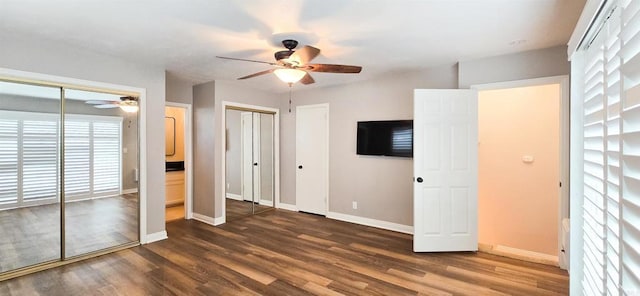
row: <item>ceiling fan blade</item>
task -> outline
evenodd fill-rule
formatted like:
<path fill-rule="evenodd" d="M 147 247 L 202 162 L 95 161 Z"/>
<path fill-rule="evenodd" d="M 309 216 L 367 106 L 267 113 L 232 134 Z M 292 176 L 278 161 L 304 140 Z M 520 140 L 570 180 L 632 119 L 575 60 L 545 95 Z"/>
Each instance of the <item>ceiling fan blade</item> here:
<path fill-rule="evenodd" d="M 103 109 L 118 108 L 119 106 L 119 104 L 105 104 L 101 105 L 95 105 L 94 107 L 99 109 Z"/>
<path fill-rule="evenodd" d="M 315 83 L 315 81 L 309 73 L 308 73 L 299 81 L 303 84 L 306 85 Z"/>
<path fill-rule="evenodd" d="M 231 60 L 239 61 L 243 61 L 250 62 L 267 64 L 272 65 L 276 65 L 276 63 L 270 62 L 260 61 L 247 59 L 235 58 L 228 57 L 216 56 L 217 58 Z"/>
<path fill-rule="evenodd" d="M 298 66 L 303 66 L 305 65 L 319 55 L 320 51 L 320 49 L 310 46 L 304 46 L 304 47 L 300 49 L 295 51 L 289 58 L 290 62 L 291 61 L 297 62 Z"/>
<path fill-rule="evenodd" d="M 87 104 L 94 105 L 99 105 L 115 103 L 115 101 L 97 100 L 89 100 L 84 102 Z"/>
<path fill-rule="evenodd" d="M 346 65 L 326 64 L 310 64 L 305 67 L 305 70 L 315 72 L 341 73 L 360 73 L 363 67 L 357 66 Z"/>
<path fill-rule="evenodd" d="M 241 80 L 251 78 L 262 75 L 271 73 L 276 69 L 270 69 L 268 70 L 267 70 L 259 72 L 242 77 L 238 78 L 238 80 Z"/>

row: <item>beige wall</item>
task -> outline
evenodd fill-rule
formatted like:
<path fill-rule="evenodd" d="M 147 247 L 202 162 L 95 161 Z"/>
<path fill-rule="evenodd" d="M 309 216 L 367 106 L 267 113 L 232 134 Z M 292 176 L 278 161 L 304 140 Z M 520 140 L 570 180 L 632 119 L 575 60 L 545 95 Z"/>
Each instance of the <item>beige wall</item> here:
<path fill-rule="evenodd" d="M 193 86 L 193 103 L 194 121 L 193 154 L 193 212 L 210 217 L 214 217 L 214 206 L 213 199 L 215 192 L 215 168 L 214 142 L 215 90 L 215 81 Z"/>
<path fill-rule="evenodd" d="M 145 179 L 148 185 L 146 193 L 147 199 L 147 222 L 146 229 L 147 233 L 155 233 L 165 230 L 164 209 L 164 199 L 165 195 L 164 180 L 164 132 L 162 128 L 158 129 L 152 128 L 164 125 L 165 75 L 164 70 L 158 66 L 146 65 L 70 46 L 63 43 L 58 43 L 34 38 L 30 39 L 25 36 L 15 36 L 4 34 L 0 36 L 0 67 L 18 70 L 59 76 L 128 86 L 146 89 L 146 112 L 147 140 L 146 147 L 141 147 L 146 151 L 147 159 L 147 174 L 140 177 Z"/>
<path fill-rule="evenodd" d="M 167 161 L 184 161 L 184 134 L 185 112 L 184 108 L 175 107 L 171 107 L 167 106 L 165 109 L 165 117 L 170 117 L 175 119 L 175 124 L 174 129 L 175 135 L 169 134 L 173 131 L 166 129 L 165 132 L 165 141 L 167 141 L 168 145 L 174 145 L 174 144 L 168 142 L 174 137 L 175 143 L 175 154 L 170 156 L 166 154 L 165 159 Z"/>
<path fill-rule="evenodd" d="M 166 95 L 166 101 L 170 102 L 186 104 L 192 104 L 193 100 L 193 85 L 195 84 L 190 81 L 181 78 L 169 72 L 165 72 L 166 78 L 166 83 L 165 87 Z"/>
<path fill-rule="evenodd" d="M 566 46 L 557 46 L 557 47 L 535 50 L 513 54 L 492 57 L 468 61 L 463 61 L 459 62 L 459 89 L 469 88 L 471 85 L 495 82 L 501 82 L 543 77 L 547 77 L 563 75 L 568 75 L 570 71 L 570 64 L 567 59 Z"/>
<path fill-rule="evenodd" d="M 559 125 L 560 85 L 550 85 L 483 91 L 479 93 L 479 242 L 491 245 L 500 245 L 557 256 L 558 252 L 559 176 Z M 523 156 L 532 156 L 534 160 L 531 164 L 523 162 Z"/>

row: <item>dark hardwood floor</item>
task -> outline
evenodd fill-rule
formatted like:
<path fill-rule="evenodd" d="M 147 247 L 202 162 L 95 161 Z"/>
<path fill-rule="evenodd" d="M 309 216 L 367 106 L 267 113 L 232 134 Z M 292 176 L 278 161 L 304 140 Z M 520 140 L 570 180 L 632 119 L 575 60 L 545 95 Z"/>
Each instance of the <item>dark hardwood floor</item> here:
<path fill-rule="evenodd" d="M 412 252 L 412 239 L 409 235 L 327 219 L 319 216 L 279 210 L 275 210 L 227 223 L 216 228 L 196 221 L 180 220 L 168 224 L 169 239 L 18 278 L 0 283 L 0 295 L 567 295 L 569 280 L 566 272 L 558 268 L 481 253 L 446 253 L 416 254 Z"/>
<path fill-rule="evenodd" d="M 138 240 L 138 209 L 137 194 L 128 194 L 120 196 L 108 197 L 91 200 L 71 202 L 66 204 L 66 256 L 71 257 Z M 0 211 L 0 273 L 10 270 L 60 258 L 60 205 L 55 204 L 36 206 Z"/>
<path fill-rule="evenodd" d="M 226 221 L 232 221 L 246 217 L 252 214 L 252 202 L 248 201 L 243 201 L 227 198 L 226 201 Z M 260 213 L 269 210 L 273 209 L 273 207 L 261 205 L 257 203 L 253 203 L 255 213 Z"/>

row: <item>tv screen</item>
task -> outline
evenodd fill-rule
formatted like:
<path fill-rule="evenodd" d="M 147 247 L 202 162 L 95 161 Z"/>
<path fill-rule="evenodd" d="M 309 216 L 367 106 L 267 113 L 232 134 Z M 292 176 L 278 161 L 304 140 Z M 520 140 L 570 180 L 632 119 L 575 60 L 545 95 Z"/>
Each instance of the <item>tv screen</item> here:
<path fill-rule="evenodd" d="M 362 155 L 375 155 L 388 156 L 413 157 L 413 120 L 393 120 L 391 121 L 362 121 L 357 123 L 357 154 Z"/>

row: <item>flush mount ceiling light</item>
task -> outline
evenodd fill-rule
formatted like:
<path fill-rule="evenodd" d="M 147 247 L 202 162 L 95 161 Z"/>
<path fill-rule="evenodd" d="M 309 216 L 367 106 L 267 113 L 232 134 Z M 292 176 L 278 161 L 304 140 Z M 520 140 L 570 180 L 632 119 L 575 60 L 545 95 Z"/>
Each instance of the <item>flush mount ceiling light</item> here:
<path fill-rule="evenodd" d="M 121 101 L 119 105 L 120 109 L 128 113 L 134 113 L 138 111 L 139 109 L 137 102 L 138 101 Z"/>
<path fill-rule="evenodd" d="M 282 81 L 286 83 L 295 83 L 301 80 L 307 73 L 304 71 L 296 69 L 284 68 L 282 69 L 278 69 L 274 70 L 274 74 Z"/>

